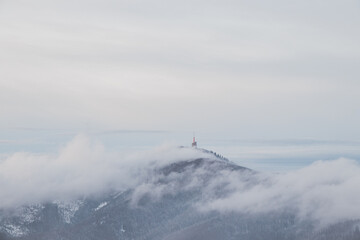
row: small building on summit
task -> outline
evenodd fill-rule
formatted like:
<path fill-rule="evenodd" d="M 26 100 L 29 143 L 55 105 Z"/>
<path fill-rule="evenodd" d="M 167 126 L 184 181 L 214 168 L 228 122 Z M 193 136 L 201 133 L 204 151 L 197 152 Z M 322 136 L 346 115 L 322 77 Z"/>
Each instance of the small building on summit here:
<path fill-rule="evenodd" d="M 195 141 L 195 137 L 193 137 L 192 147 L 197 148 L 197 142 Z"/>

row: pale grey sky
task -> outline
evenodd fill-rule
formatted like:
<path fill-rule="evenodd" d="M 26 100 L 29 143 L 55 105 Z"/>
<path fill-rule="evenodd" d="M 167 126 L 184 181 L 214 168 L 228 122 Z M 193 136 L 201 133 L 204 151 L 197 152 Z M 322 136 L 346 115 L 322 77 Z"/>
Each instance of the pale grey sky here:
<path fill-rule="evenodd" d="M 60 0 L 0 0 L 0 129 L 23 128 L 97 130 L 166 130 L 212 132 L 247 138 L 285 138 L 360 139 L 360 78 L 360 2 L 354 0 L 256 1 L 199 1 L 77 0 L 68 1 Z"/>

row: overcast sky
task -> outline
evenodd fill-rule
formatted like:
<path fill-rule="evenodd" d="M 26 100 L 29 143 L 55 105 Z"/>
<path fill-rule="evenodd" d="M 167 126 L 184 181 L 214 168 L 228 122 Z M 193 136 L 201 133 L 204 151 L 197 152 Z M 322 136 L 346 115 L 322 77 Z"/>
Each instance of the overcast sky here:
<path fill-rule="evenodd" d="M 94 130 L 153 130 L 213 132 L 248 138 L 287 138 L 360 139 L 360 2 L 356 0 L 320 0 L 290 1 L 280 0 L 224 1 L 184 0 L 180 1 L 98 0 L 0 0 L 0 130 L 19 128 Z"/>

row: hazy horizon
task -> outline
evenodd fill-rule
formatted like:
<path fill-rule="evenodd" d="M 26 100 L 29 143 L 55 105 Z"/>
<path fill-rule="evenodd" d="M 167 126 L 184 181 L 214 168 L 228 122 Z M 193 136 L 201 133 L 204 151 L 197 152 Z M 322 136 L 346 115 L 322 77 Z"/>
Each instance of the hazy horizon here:
<path fill-rule="evenodd" d="M 236 164 L 256 170 L 264 172 L 281 173 L 300 169 L 308 166 L 317 161 L 322 160 L 329 161 L 344 158 L 360 161 L 360 141 L 347 141 L 304 139 L 260 139 L 228 138 L 216 134 L 202 133 L 197 133 L 196 138 L 198 143 L 198 147 L 217 152 Z M 101 145 L 106 152 L 113 152 L 119 154 L 135 154 L 156 149 L 165 146 L 171 146 L 175 147 L 180 146 L 190 147 L 193 133 L 187 132 L 151 131 L 113 131 L 85 133 L 79 134 L 70 131 L 58 130 L 14 129 L 8 132 L 9 140 L 0 142 L 0 160 L 19 153 L 40 154 L 45 154 L 56 155 L 70 142 L 82 135 L 91 141 Z"/>

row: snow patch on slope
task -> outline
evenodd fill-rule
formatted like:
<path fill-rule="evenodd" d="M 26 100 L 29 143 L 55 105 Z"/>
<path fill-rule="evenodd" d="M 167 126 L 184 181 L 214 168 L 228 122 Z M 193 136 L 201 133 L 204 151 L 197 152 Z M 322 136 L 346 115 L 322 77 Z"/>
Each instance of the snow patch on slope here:
<path fill-rule="evenodd" d="M 64 222 L 70 224 L 72 219 L 83 203 L 83 201 L 81 200 L 75 200 L 77 201 L 63 202 L 54 202 L 57 204 L 59 213 L 63 218 Z"/>
<path fill-rule="evenodd" d="M 30 231 L 26 228 L 23 228 L 20 226 L 15 225 L 11 224 L 5 224 L 2 228 L 2 230 L 4 230 L 10 235 L 13 237 L 20 237 L 25 235 Z"/>
<path fill-rule="evenodd" d="M 38 220 L 40 220 L 40 215 L 39 215 L 44 208 L 44 206 L 40 204 L 34 204 L 36 205 L 25 206 L 27 207 L 22 207 L 20 211 L 19 217 L 22 224 L 29 224 L 34 222 Z"/>
<path fill-rule="evenodd" d="M 108 203 L 109 202 L 103 202 L 99 204 L 99 206 L 94 210 L 97 211 L 102 208 L 106 206 Z"/>

